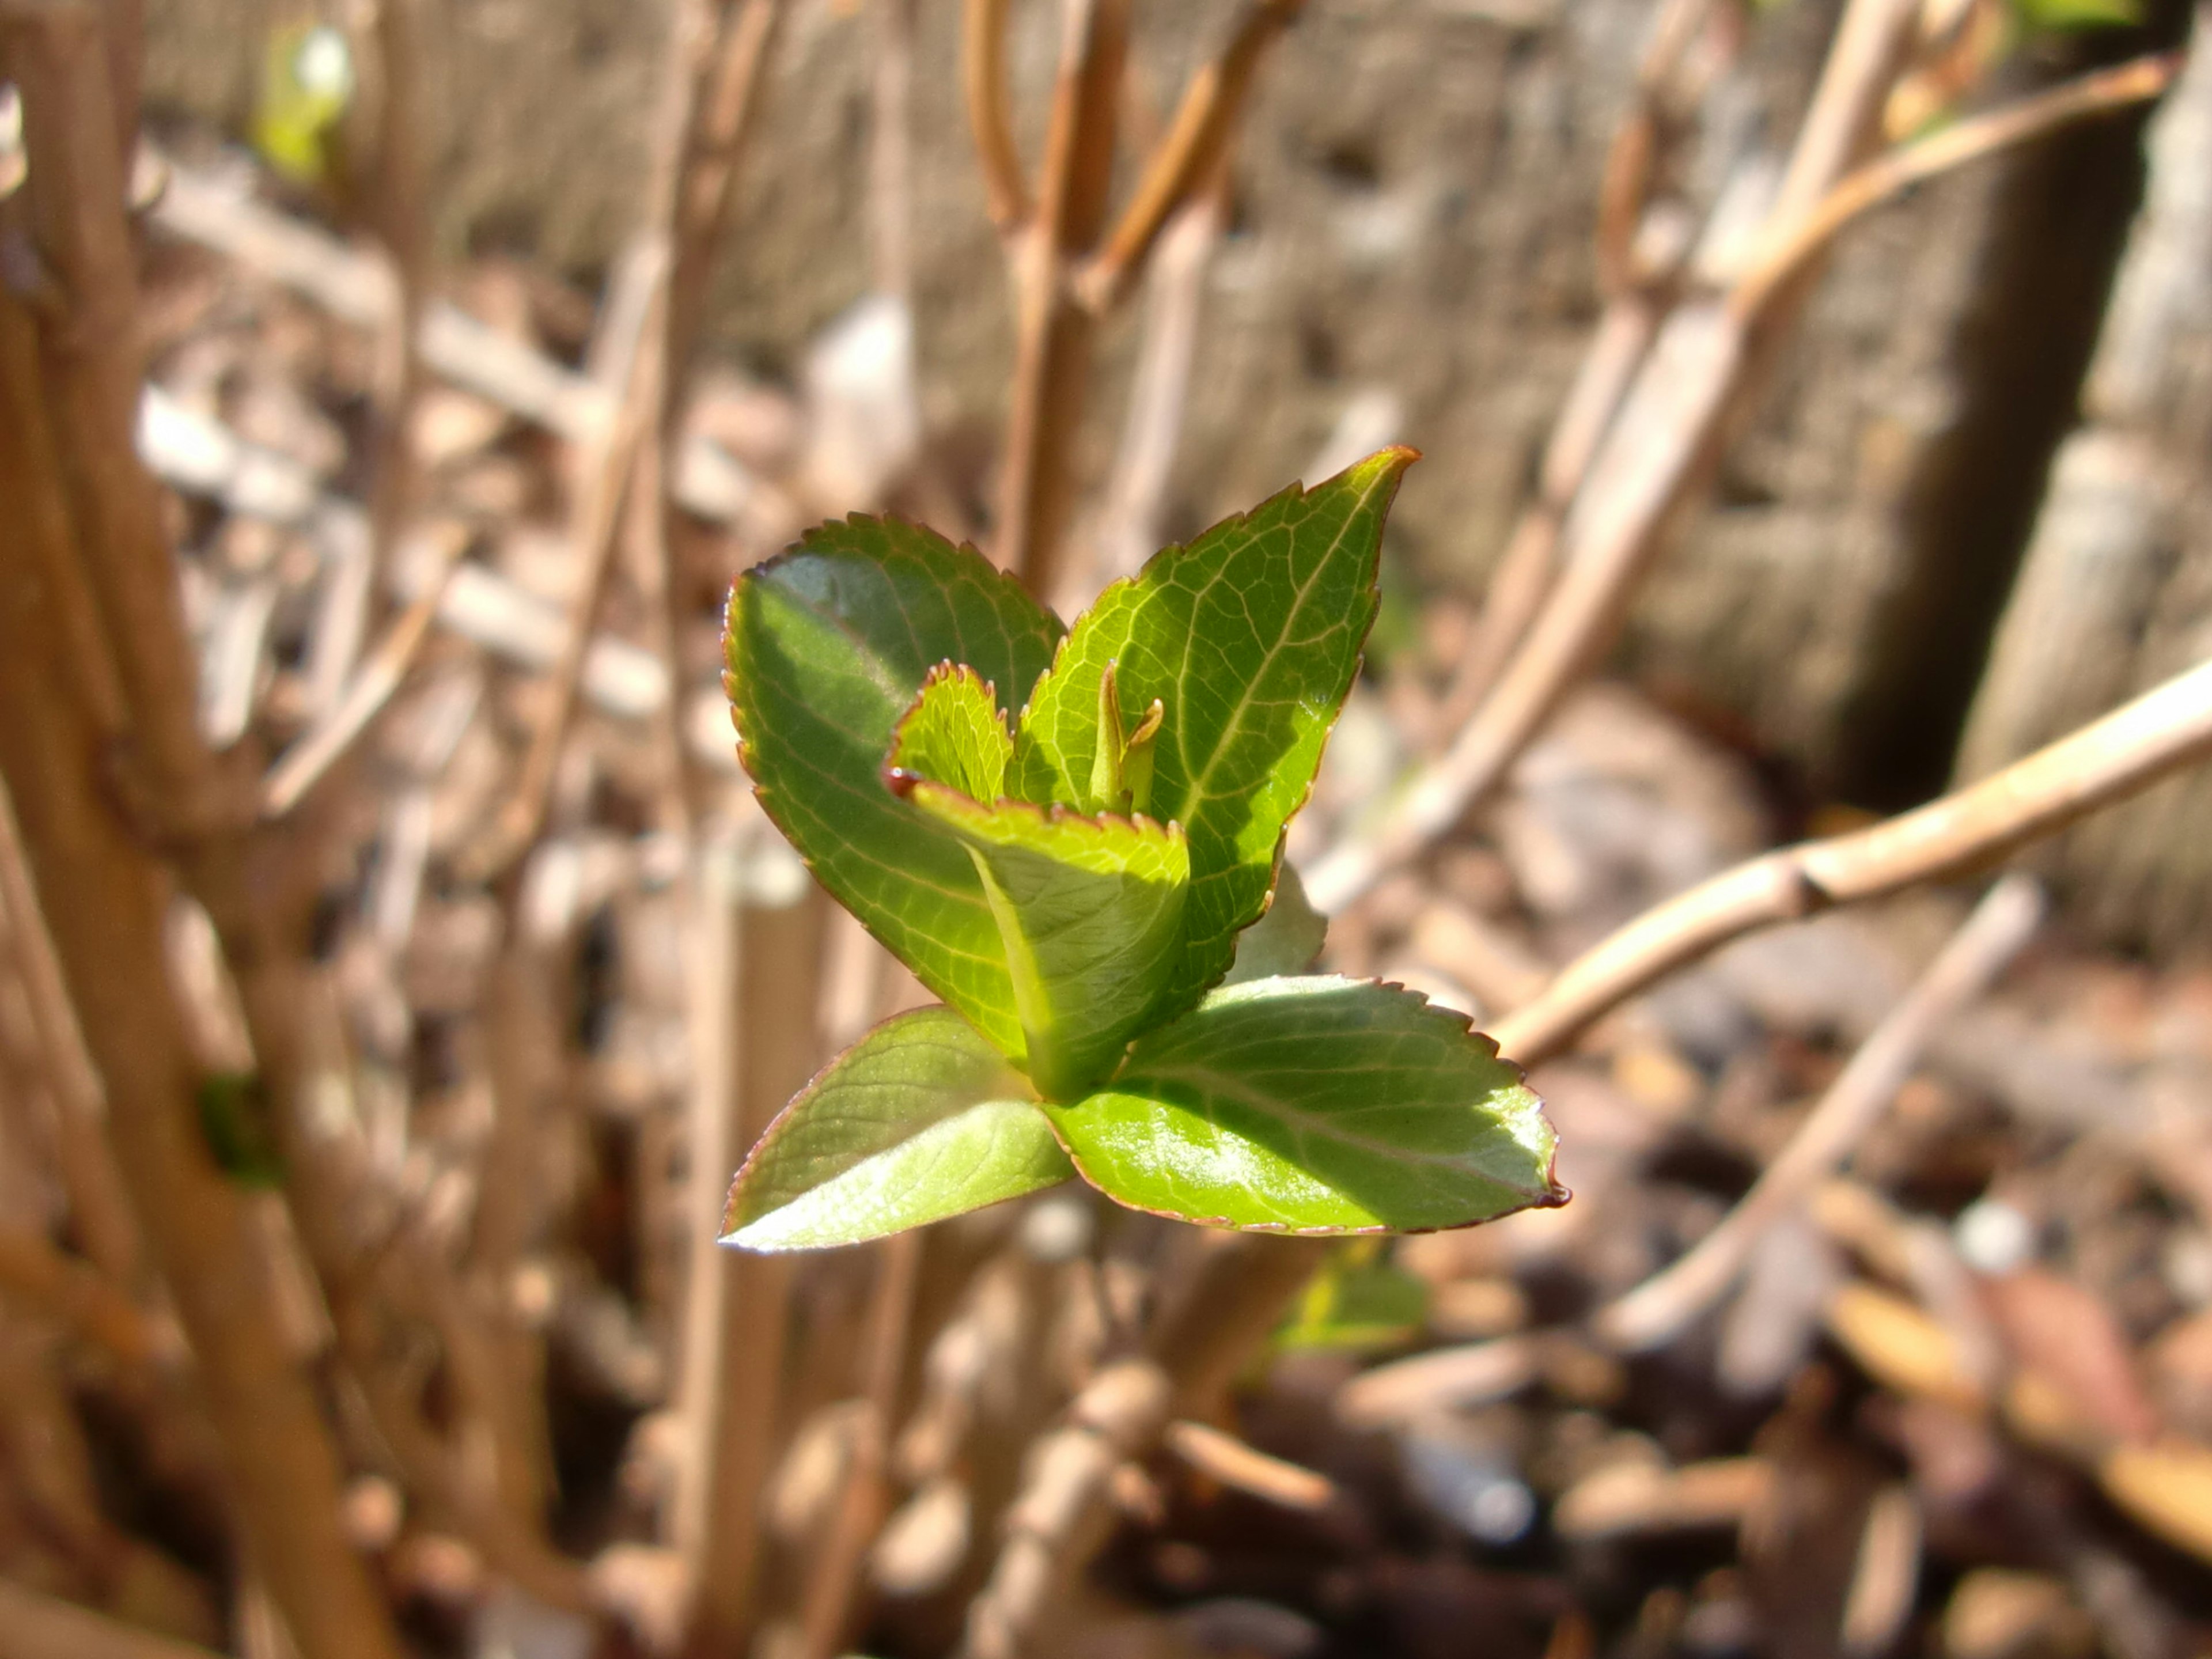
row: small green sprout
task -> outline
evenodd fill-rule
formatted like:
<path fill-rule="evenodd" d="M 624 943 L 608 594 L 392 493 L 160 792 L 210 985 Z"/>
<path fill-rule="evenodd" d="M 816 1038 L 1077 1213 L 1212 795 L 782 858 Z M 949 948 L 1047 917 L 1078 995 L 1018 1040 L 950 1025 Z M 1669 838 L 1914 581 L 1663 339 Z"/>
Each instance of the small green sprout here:
<path fill-rule="evenodd" d="M 1197 1224 L 1325 1236 L 1457 1227 L 1565 1197 L 1553 1178 L 1553 1134 L 1519 1073 L 1461 1018 L 1395 986 L 1310 974 L 1324 931 L 1281 859 L 1286 824 L 1304 802 L 1377 612 L 1376 566 L 1385 515 L 1413 451 L 1385 450 L 1310 490 L 1291 488 L 1115 583 L 1071 629 L 976 553 L 901 520 L 857 516 L 824 525 L 735 584 L 726 615 L 727 684 L 744 762 L 763 805 L 828 890 L 944 1001 L 877 1026 L 813 1079 L 771 1124 L 737 1176 L 725 1223 L 727 1241 L 764 1251 L 829 1246 L 877 1237 L 1080 1176 L 1119 1203 Z"/>

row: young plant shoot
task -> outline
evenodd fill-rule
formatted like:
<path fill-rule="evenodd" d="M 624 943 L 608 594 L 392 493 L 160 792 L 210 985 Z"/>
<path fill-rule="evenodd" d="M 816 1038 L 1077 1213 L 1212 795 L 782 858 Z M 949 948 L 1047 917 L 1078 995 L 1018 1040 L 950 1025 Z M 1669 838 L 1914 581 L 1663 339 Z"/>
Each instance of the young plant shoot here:
<path fill-rule="evenodd" d="M 1553 1134 L 1518 1072 L 1462 1018 L 1397 986 L 1310 974 L 1323 931 L 1281 857 L 1287 822 L 1305 801 L 1376 611 L 1378 552 L 1386 514 L 1413 451 L 1390 448 L 1308 491 L 1293 487 L 1115 583 L 1071 629 L 974 550 L 896 520 L 859 517 L 825 525 L 737 581 L 729 600 L 725 648 L 741 756 L 764 806 L 828 890 L 944 1001 L 873 1029 L 805 1087 L 770 1126 L 736 1177 L 725 1224 L 728 1242 L 766 1251 L 868 1240 L 1080 1176 L 1121 1204 L 1206 1225 L 1318 1235 L 1455 1228 L 1565 1197 L 1553 1178 Z"/>

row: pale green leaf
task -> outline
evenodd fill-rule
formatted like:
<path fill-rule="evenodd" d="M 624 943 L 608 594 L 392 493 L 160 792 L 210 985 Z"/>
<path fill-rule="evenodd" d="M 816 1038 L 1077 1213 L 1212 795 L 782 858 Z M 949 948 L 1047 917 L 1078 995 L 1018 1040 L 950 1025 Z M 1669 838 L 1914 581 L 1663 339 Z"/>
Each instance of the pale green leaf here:
<path fill-rule="evenodd" d="M 1036 687 L 1018 731 L 1009 792 L 1033 802 L 1083 803 L 1098 771 L 1100 682 L 1115 665 L 1122 729 L 1135 731 L 1158 699 L 1165 720 L 1152 746 L 1148 814 L 1182 824 L 1190 843 L 1191 886 L 1182 945 L 1164 1009 L 1185 1008 L 1231 967 L 1235 933 L 1257 919 L 1266 903 L 1286 823 L 1306 799 L 1327 735 L 1352 684 L 1376 605 L 1376 575 L 1384 518 L 1412 450 L 1383 451 L 1309 491 L 1293 488 L 1180 547 L 1158 554 L 1136 577 L 1112 585 L 1067 637 L 1048 675 Z"/>
<path fill-rule="evenodd" d="M 1046 1108 L 1084 1177 L 1122 1204 L 1190 1221 L 1243 1229 L 1319 1234 L 1452 1228 L 1565 1199 L 1552 1177 L 1554 1137 L 1536 1098 L 1488 1039 L 1469 1032 L 1464 1019 L 1397 987 L 1328 977 L 1266 979 L 1217 991 L 1182 1019 L 1138 1039 L 1114 1080 L 1077 1104 Z"/>
<path fill-rule="evenodd" d="M 1296 869 L 1286 860 L 1279 864 L 1273 896 L 1261 919 L 1236 937 L 1234 962 L 1224 983 L 1237 984 L 1263 978 L 1305 975 L 1311 969 L 1325 943 L 1327 921 L 1310 904 Z"/>
<path fill-rule="evenodd" d="M 1367 1238 L 1346 1243 L 1303 1292 L 1292 1314 L 1276 1332 L 1275 1343 L 1285 1348 L 1369 1352 L 1398 1346 L 1417 1336 L 1427 1320 L 1430 1298 L 1427 1283 L 1396 1266 L 1378 1251 L 1389 1248 L 1387 1240 Z"/>
<path fill-rule="evenodd" d="M 994 801 L 1003 793 L 1004 772 L 1012 751 L 1012 738 L 993 689 L 967 666 L 945 664 L 931 670 L 918 700 L 898 723 L 889 761 L 894 788 L 906 779 L 927 779 L 979 801 Z"/>
<path fill-rule="evenodd" d="M 1024 1054 L 1021 1028 L 991 908 L 974 866 L 961 842 L 885 787 L 883 774 L 898 720 L 915 701 L 931 669 L 947 660 L 967 665 L 994 688 L 1001 710 L 1020 702 L 1043 669 L 1062 630 L 1057 620 L 971 549 L 957 549 L 931 532 L 898 521 L 858 517 L 818 526 L 790 551 L 744 574 L 732 590 L 726 636 L 729 688 L 744 758 L 764 807 L 829 890 L 927 985 L 1017 1060 Z"/>
<path fill-rule="evenodd" d="M 948 1008 L 929 1007 L 895 1017 L 860 1039 L 787 1105 L 753 1148 L 733 1183 L 724 1222 L 724 1241 L 763 1252 L 819 1248 L 876 1238 L 1039 1189 L 1066 1178 L 1070 1167 L 1025 1083 L 973 1028 Z"/>
<path fill-rule="evenodd" d="M 1091 817 L 1012 799 L 984 804 L 933 781 L 902 781 L 915 805 L 960 838 L 973 855 L 999 928 L 1026 1042 L 1027 1070 L 1047 1097 L 1073 1098 L 1110 1071 L 1131 1036 L 1149 1021 L 1176 958 L 1188 884 L 1188 851 L 1181 830 L 1139 818 Z"/>

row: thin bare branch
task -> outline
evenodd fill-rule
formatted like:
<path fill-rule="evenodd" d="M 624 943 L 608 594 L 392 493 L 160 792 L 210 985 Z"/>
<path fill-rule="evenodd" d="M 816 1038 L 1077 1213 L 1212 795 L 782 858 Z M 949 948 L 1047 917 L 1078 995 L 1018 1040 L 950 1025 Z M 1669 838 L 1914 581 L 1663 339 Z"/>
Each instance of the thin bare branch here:
<path fill-rule="evenodd" d="M 182 1357 L 173 1344 L 165 1344 L 156 1328 L 133 1301 L 94 1267 L 64 1255 L 40 1235 L 18 1228 L 0 1228 L 0 1293 L 46 1315 L 131 1370 Z"/>
<path fill-rule="evenodd" d="M 136 1285 L 144 1266 L 139 1230 L 106 1129 L 106 1109 L 102 1085 L 88 1053 L 38 900 L 14 811 L 4 789 L 0 789 L 0 931 L 16 973 L 39 1053 L 40 1073 L 55 1107 L 57 1160 L 78 1243 L 90 1261 L 117 1286 Z M 21 511 L 32 506 L 18 499 Z"/>
<path fill-rule="evenodd" d="M 2032 937 L 2045 913 L 2040 890 L 2031 878 L 2015 874 L 1997 882 L 1900 1003 L 1877 1026 L 1745 1196 L 1694 1248 L 1594 1316 L 1591 1327 L 1600 1340 L 1622 1351 L 1642 1352 L 1670 1342 L 1728 1291 L 1771 1227 L 1845 1162 L 1908 1079 L 1930 1040 L 1964 1008 L 1981 996 Z"/>
<path fill-rule="evenodd" d="M 1040 184 L 1040 203 L 1010 246 L 1016 293 L 1016 362 L 994 532 L 996 560 L 1042 597 L 1053 592 L 1071 492 L 1068 460 L 1087 392 L 1094 321 L 1068 293 L 1068 262 L 1091 248 L 1103 224 L 1114 154 L 1116 107 L 1126 50 L 1128 0 L 1064 0 L 1062 52 Z"/>
<path fill-rule="evenodd" d="M 1595 248 L 1601 289 L 1614 301 L 1642 284 L 1634 254 L 1635 240 L 1673 139 L 1679 74 L 1685 58 L 1709 11 L 1711 0 L 1668 0 L 1659 13 L 1638 68 L 1634 98 L 1611 140 L 1600 185 Z"/>
<path fill-rule="evenodd" d="M 1164 1446 L 1195 1470 L 1231 1488 L 1279 1507 L 1310 1513 L 1323 1512 L 1340 1502 L 1340 1488 L 1327 1476 L 1259 1450 L 1220 1429 L 1190 1419 L 1177 1419 L 1168 1425 L 1164 1437 Z"/>
<path fill-rule="evenodd" d="M 787 0 L 723 0 L 717 33 L 707 57 L 684 151 L 672 235 L 673 252 L 665 343 L 666 383 L 672 410 L 698 339 L 709 278 L 733 210 L 744 153 L 762 107 L 766 69 L 787 9 Z"/>
<path fill-rule="evenodd" d="M 963 28 L 963 76 L 969 118 L 987 190 L 991 217 L 1001 232 L 1011 234 L 1026 222 L 1030 214 L 1028 192 L 1012 135 L 1005 50 L 1009 0 L 966 0 Z"/>
<path fill-rule="evenodd" d="M 484 838 L 465 865 L 472 879 L 489 880 L 507 871 L 534 843 L 544 823 L 558 765 L 580 700 L 584 665 L 613 561 L 612 556 L 638 447 L 648 426 L 657 424 L 661 410 L 661 334 L 667 301 L 668 252 L 665 239 L 647 235 L 624 262 L 618 287 L 631 290 L 610 298 L 608 312 L 619 315 L 635 306 L 642 323 L 615 376 L 626 389 L 615 421 L 602 446 L 592 454 L 574 518 L 574 544 L 577 563 L 562 648 L 550 672 L 546 697 L 512 788 Z"/>
<path fill-rule="evenodd" d="M 1503 1052 L 1525 1066 L 1554 1056 L 1595 1019 L 1672 969 L 1750 930 L 1970 869 L 2148 787 L 2160 778 L 2212 752 L 2212 661 L 2177 677 L 2112 713 L 1984 780 L 1912 811 L 1856 832 L 1780 849 L 1731 869 L 1654 908 L 1582 955 L 1532 1002 L 1492 1028 Z"/>
<path fill-rule="evenodd" d="M 1780 224 L 1730 293 L 1729 305 L 1740 316 L 1755 316 L 1783 286 L 1853 220 L 1913 186 L 1956 168 L 2075 124 L 2160 97 L 2180 71 L 2183 54 L 2160 52 L 2087 75 L 1999 109 L 1969 118 L 1867 162 L 1840 180 L 1819 203 L 1796 221 Z"/>
<path fill-rule="evenodd" d="M 0 756 L 59 962 L 114 1119 L 114 1145 L 140 1221 L 159 1255 L 196 1358 L 200 1391 L 220 1436 L 246 1543 L 305 1659 L 394 1659 L 399 1647 L 386 1610 L 339 1529 L 338 1464 L 318 1405 L 262 1289 L 261 1259 L 237 1193 L 212 1164 L 192 1108 L 198 1067 L 164 961 L 168 881 L 94 769 L 110 737 L 83 699 L 84 678 L 58 657 L 75 644 L 52 585 L 57 575 L 88 588 L 125 702 L 132 740 L 129 784 L 173 844 L 189 879 L 213 889 L 210 914 L 258 913 L 236 834 L 224 835 L 223 787 L 193 724 L 194 672 L 157 493 L 132 448 L 140 377 L 135 267 L 99 11 L 64 4 L 0 15 L 0 46 L 22 98 L 33 238 L 64 300 L 40 319 L 37 361 L 6 356 L 0 487 L 12 502 L 59 489 L 68 501 L 51 512 L 0 514 L 0 559 L 17 579 L 0 582 L 0 703 L 41 711 L 39 720 L 0 722 Z M 59 474 L 23 471 L 25 428 L 49 424 Z M 289 1108 L 300 1098 L 278 1054 L 268 1066 L 273 1090 Z M 61 525 L 75 530 L 74 545 L 34 550 L 25 544 Z"/>
<path fill-rule="evenodd" d="M 392 264 L 396 307 L 381 339 L 371 461 L 370 521 L 372 569 L 387 568 L 419 490 L 419 469 L 411 434 L 414 414 L 427 381 L 421 341 L 431 276 L 424 132 L 422 10 L 428 0 L 374 0 L 374 38 L 379 61 L 375 194 L 377 233 Z"/>
<path fill-rule="evenodd" d="M 265 819 L 276 819 L 291 811 L 334 766 L 398 690 L 419 653 L 444 601 L 449 568 L 407 606 L 353 675 L 327 718 L 294 744 L 270 769 L 262 786 L 259 811 Z"/>
<path fill-rule="evenodd" d="M 1252 0 L 1224 52 L 1194 76 L 1168 131 L 1148 159 L 1134 193 L 1097 253 L 1087 263 L 1077 280 L 1077 293 L 1087 307 L 1101 312 L 1118 301 L 1172 216 L 1201 191 L 1221 167 L 1233 140 L 1245 100 L 1268 47 L 1303 10 L 1304 0 Z"/>
<path fill-rule="evenodd" d="M 1717 465 L 1734 416 L 1761 381 L 1775 342 L 1808 290 L 1818 261 L 1779 289 L 1756 317 L 1741 317 L 1721 303 L 1683 307 L 1662 331 L 1591 470 L 1577 518 L 1567 526 L 1572 544 L 1565 570 L 1492 691 L 1443 755 L 1419 775 L 1380 823 L 1357 832 L 1328 853 L 1308 877 L 1309 893 L 1318 908 L 1334 912 L 1458 821 L 1470 805 L 1496 787 L 1570 687 L 1611 640 L 1634 588 L 1656 556 L 1667 533 Z M 1918 9 L 1908 0 L 1850 0 L 1796 145 L 1771 222 L 1787 223 L 1825 195 L 1876 134 L 1881 110 L 1911 39 Z"/>
<path fill-rule="evenodd" d="M 914 1231 L 888 1239 L 878 1249 L 878 1275 L 865 1338 L 861 1407 L 854 1429 L 838 1503 L 810 1577 L 801 1617 L 800 1659 L 833 1659 L 848 1650 L 858 1621 L 858 1601 L 866 1556 L 890 1508 L 889 1468 L 891 1433 L 904 1371 L 908 1333 L 921 1258 L 921 1235 Z"/>
<path fill-rule="evenodd" d="M 1043 1619 L 1073 1579 L 1106 1540 L 1111 1524 L 1109 1478 L 1122 1462 L 1150 1454 L 1174 1414 L 1199 1415 L 1217 1411 L 1231 1380 L 1277 1324 L 1287 1303 L 1309 1279 L 1330 1246 L 1323 1240 L 1231 1234 L 1209 1237 L 1177 1300 L 1161 1310 L 1145 1335 L 1146 1355 L 1105 1366 L 1079 1393 L 1059 1426 L 1033 1443 L 1024 1462 L 1022 1489 L 1006 1519 L 1006 1535 L 989 1579 L 969 1607 L 963 1659 L 1014 1659 L 1033 1651 Z"/>
<path fill-rule="evenodd" d="M 27 1659 L 221 1659 L 220 1656 L 198 1645 L 155 1634 L 100 1613 L 5 1580 L 0 1580 L 0 1625 L 8 1631 L 10 1648 Z"/>
<path fill-rule="evenodd" d="M 1179 439 L 1199 329 L 1206 275 L 1226 217 L 1220 179 L 1178 212 L 1157 245 L 1149 265 L 1143 332 L 1126 407 L 1121 439 L 1104 494 L 1104 505 L 1091 540 L 1087 586 L 1093 588 L 1135 572 L 1160 544 L 1158 527 Z M 1077 578 L 1073 571 L 1056 599 L 1082 609 L 1094 593 L 1068 591 Z"/>

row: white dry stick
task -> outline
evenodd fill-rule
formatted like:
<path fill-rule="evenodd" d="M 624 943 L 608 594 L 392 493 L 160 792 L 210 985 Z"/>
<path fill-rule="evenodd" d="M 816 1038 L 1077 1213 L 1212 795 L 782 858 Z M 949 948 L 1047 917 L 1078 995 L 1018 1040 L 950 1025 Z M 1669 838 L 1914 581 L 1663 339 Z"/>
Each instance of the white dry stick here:
<path fill-rule="evenodd" d="M 1596 1314 L 1593 1328 L 1601 1340 L 1620 1351 L 1639 1352 L 1666 1345 L 1725 1295 L 1771 1227 L 1806 1200 L 1820 1182 L 1843 1166 L 1888 1106 L 1936 1034 L 1989 987 L 2031 937 L 2044 915 L 2045 902 L 2033 878 L 2015 873 L 1996 883 L 1909 994 L 1862 1045 L 1780 1153 L 1734 1209 L 1686 1255 Z"/>
<path fill-rule="evenodd" d="M 1727 871 L 1647 912 L 1596 945 L 1562 971 L 1541 994 L 1491 1029 L 1504 1054 L 1528 1066 L 1555 1055 L 1595 1019 L 1667 973 L 1747 931 L 1963 872 L 2130 795 L 2212 751 L 2212 661 L 2207 661 L 1975 785 L 1862 830 L 1772 851 Z"/>

